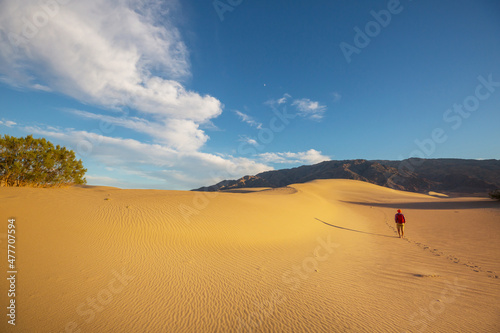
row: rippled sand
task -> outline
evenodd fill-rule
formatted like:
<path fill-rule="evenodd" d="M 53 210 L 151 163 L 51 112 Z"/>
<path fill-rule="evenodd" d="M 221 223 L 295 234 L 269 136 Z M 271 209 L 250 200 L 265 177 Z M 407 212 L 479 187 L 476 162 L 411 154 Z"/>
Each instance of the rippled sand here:
<path fill-rule="evenodd" d="M 6 234 L 8 218 L 16 218 L 17 232 L 16 255 L 18 272 L 15 328 L 7 324 L 7 279 L 0 282 L 3 313 L 0 331 L 5 332 L 424 332 L 500 332 L 500 260 L 500 204 L 487 199 L 467 198 L 453 199 L 402 192 L 351 180 L 321 180 L 280 189 L 260 189 L 235 193 L 210 193 L 144 190 L 124 190 L 102 187 L 55 189 L 0 188 L 0 205 L 2 269 L 6 272 Z M 407 218 L 406 239 L 398 239 L 392 217 L 399 207 Z"/>

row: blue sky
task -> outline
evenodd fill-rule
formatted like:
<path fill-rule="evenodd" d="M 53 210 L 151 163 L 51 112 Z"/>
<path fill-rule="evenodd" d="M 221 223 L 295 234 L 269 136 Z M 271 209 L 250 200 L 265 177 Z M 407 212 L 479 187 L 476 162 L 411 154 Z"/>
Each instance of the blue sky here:
<path fill-rule="evenodd" d="M 500 159 L 500 3 L 496 1 L 425 0 L 377 1 L 194 0 L 138 1 L 5 0 L 0 3 L 0 134 L 43 137 L 74 150 L 87 168 L 88 183 L 126 188 L 189 189 L 268 170 L 287 168 L 334 159 L 403 159 L 407 157 Z"/>

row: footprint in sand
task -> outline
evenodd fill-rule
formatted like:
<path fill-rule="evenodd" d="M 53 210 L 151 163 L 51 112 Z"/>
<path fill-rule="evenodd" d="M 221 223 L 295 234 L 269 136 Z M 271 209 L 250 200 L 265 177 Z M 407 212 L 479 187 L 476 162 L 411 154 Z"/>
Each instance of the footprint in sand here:
<path fill-rule="evenodd" d="M 420 274 L 416 273 L 418 274 L 412 274 L 416 277 L 427 278 L 436 278 L 441 276 L 437 274 Z"/>
<path fill-rule="evenodd" d="M 461 263 L 461 259 L 452 255 L 447 255 L 443 252 L 439 251 L 439 249 L 432 249 L 428 246 L 419 242 L 413 241 L 407 238 L 404 238 L 408 243 L 412 243 L 421 248 L 425 250 L 429 250 L 433 255 L 438 256 L 446 256 L 446 260 L 447 259 L 455 263 Z M 462 264 L 469 268 L 476 272 L 484 272 L 482 268 L 470 262 Z M 499 277 L 496 273 L 492 271 L 488 271 L 487 274 L 488 277 L 497 279 Z M 391 228 L 395 232 L 396 232 L 395 228 L 386 221 L 387 226 Z M 417 273 L 415 276 L 419 276 Z M 424 277 L 423 275 L 419 277 Z M 458 213 L 458 211 L 455 212 Z"/>

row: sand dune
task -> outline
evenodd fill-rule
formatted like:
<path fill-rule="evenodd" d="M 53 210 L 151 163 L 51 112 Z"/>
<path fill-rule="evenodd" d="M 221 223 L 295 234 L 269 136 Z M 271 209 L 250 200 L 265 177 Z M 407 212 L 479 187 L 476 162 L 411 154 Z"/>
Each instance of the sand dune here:
<path fill-rule="evenodd" d="M 1 332 L 500 332 L 500 260 L 500 204 L 486 199 L 470 198 L 445 198 L 397 191 L 352 180 L 323 180 L 279 189 L 240 190 L 236 193 L 210 193 L 145 190 L 124 190 L 102 187 L 55 189 L 0 188 L 1 252 L 7 254 L 6 229 L 8 218 L 16 217 L 17 242 L 16 327 L 9 325 L 5 315 L 0 326 Z M 406 239 L 398 239 L 392 222 L 396 208 L 401 208 L 407 217 Z M 3 310 L 6 314 L 8 281 L 1 281 Z M 1 267 L 7 271 L 5 258 Z"/>

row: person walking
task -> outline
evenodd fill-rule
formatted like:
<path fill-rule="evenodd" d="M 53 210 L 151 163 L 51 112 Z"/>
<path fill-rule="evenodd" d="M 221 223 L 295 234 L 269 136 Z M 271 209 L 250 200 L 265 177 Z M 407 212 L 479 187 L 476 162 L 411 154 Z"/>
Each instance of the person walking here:
<path fill-rule="evenodd" d="M 395 220 L 399 237 L 402 238 L 404 238 L 404 232 L 405 218 L 400 209 L 399 210 L 398 208 L 397 213 L 395 216 Z"/>

